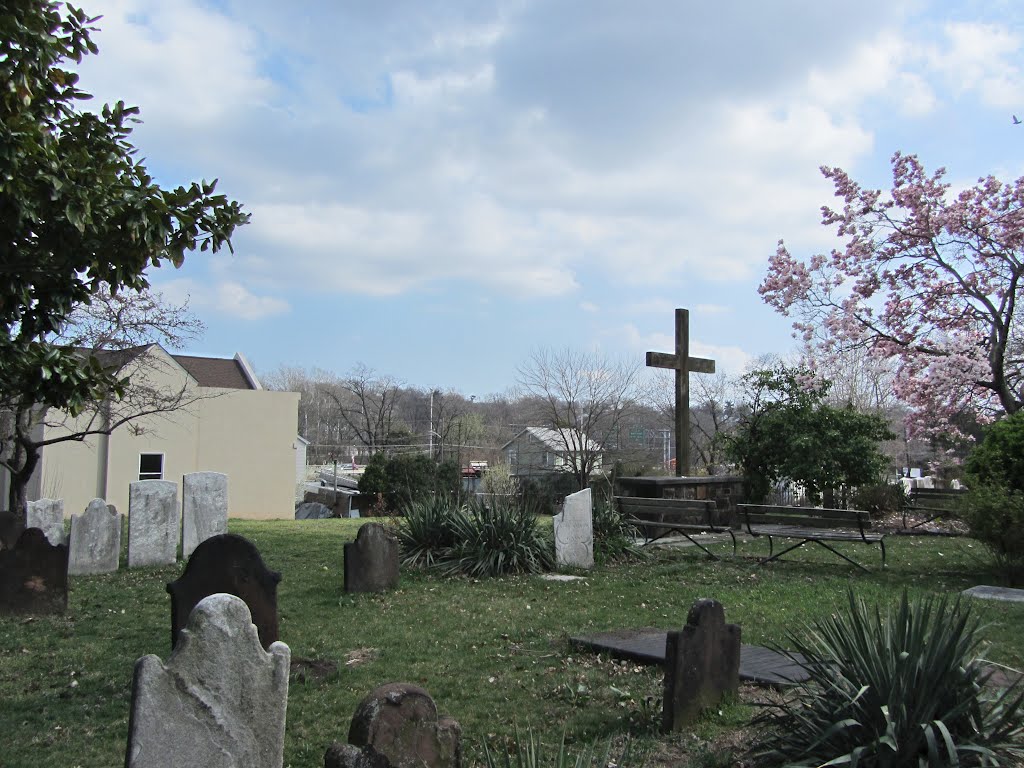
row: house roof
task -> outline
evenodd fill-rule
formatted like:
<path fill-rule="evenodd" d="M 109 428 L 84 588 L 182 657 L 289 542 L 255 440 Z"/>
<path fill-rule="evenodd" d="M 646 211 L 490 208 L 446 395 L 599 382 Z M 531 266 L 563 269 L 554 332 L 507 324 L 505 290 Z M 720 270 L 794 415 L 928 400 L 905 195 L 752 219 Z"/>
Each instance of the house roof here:
<path fill-rule="evenodd" d="M 261 388 L 247 370 L 242 358 L 239 354 L 233 359 L 192 356 L 166 353 L 176 362 L 201 386 L 219 388 L 252 390 Z M 94 350 L 83 350 L 91 353 L 106 367 L 116 369 L 122 368 L 151 347 L 160 345 L 144 345 L 117 350 L 106 349 Z"/>
<path fill-rule="evenodd" d="M 584 434 L 571 430 L 561 430 L 539 427 L 527 427 L 500 448 L 502 450 L 510 445 L 526 433 L 543 444 L 552 451 L 565 452 L 567 447 L 578 450 L 585 446 L 588 451 L 601 451 L 600 446 Z"/>
<path fill-rule="evenodd" d="M 170 356 L 195 379 L 200 386 L 236 389 L 256 389 L 247 376 L 240 362 L 236 359 L 213 358 L 181 355 L 174 354 Z"/>

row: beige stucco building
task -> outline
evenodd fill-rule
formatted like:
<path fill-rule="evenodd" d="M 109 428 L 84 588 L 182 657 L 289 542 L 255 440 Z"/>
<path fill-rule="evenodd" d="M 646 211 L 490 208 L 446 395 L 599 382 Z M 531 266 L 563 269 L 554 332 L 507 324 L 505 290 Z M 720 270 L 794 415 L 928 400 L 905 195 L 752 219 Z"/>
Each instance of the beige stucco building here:
<path fill-rule="evenodd" d="M 81 441 L 58 442 L 44 447 L 41 462 L 28 489 L 30 498 L 63 498 L 65 515 L 80 514 L 92 498 L 103 498 L 122 512 L 128 512 L 129 483 L 141 479 L 165 479 L 178 483 L 180 497 L 183 474 L 199 471 L 216 471 L 229 475 L 229 516 L 252 519 L 293 518 L 296 481 L 296 454 L 300 447 L 296 430 L 299 393 L 264 390 L 242 355 L 229 359 L 172 355 L 156 344 L 130 351 L 131 389 L 181 393 L 186 404 L 172 411 L 145 416 L 118 427 L 109 435 L 92 435 Z M 77 420 L 47 418 L 43 429 L 46 437 L 77 430 L 85 414 Z M 124 403 L 111 405 L 104 417 L 115 421 Z"/>

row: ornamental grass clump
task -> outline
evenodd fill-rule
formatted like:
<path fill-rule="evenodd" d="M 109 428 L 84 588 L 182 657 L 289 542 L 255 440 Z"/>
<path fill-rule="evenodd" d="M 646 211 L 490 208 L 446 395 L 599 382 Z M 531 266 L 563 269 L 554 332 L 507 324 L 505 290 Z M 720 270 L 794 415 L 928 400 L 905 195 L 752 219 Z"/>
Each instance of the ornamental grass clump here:
<path fill-rule="evenodd" d="M 554 566 L 554 548 L 551 536 L 538 525 L 535 505 L 521 499 L 492 497 L 485 501 L 475 497 L 462 515 L 453 517 L 454 534 L 456 541 L 449 556 L 440 566 L 445 573 L 459 573 L 475 577 L 499 576 L 523 573 L 539 573 L 552 570 Z"/>
<path fill-rule="evenodd" d="M 791 634 L 788 640 L 795 650 L 783 652 L 810 675 L 785 702 L 757 717 L 754 723 L 767 728 L 751 750 L 758 765 L 813 766 L 836 765 L 889 768 L 908 766 L 1016 766 L 1024 756 L 1021 685 L 997 692 L 986 687 L 989 676 L 978 656 L 979 624 L 965 605 L 936 598 L 909 601 L 905 592 L 895 610 L 872 610 L 849 593 L 849 612 L 813 623 L 806 640 Z"/>
<path fill-rule="evenodd" d="M 564 732 L 557 749 L 547 748 L 530 728 L 523 735 L 516 726 L 510 743 L 503 749 L 494 751 L 484 742 L 484 765 L 488 768 L 606 768 L 610 766 L 617 768 L 631 768 L 643 765 L 645 756 L 642 752 L 635 751 L 628 740 L 621 749 L 615 749 L 610 739 L 602 746 L 595 742 L 573 755 L 569 752 L 565 742 L 566 736 Z"/>
<path fill-rule="evenodd" d="M 397 534 L 401 548 L 403 565 L 428 568 L 435 566 L 449 558 L 456 541 L 457 520 L 465 515 L 454 497 L 438 494 L 409 502 L 402 509 L 403 516 L 397 530 Z"/>

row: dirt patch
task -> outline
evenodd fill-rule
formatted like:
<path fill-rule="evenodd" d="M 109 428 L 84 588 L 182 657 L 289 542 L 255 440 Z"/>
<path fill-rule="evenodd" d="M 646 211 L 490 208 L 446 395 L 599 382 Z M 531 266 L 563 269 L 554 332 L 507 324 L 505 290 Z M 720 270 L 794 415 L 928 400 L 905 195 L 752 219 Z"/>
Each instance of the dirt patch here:
<path fill-rule="evenodd" d="M 309 681 L 319 682 L 337 673 L 338 665 L 333 661 L 326 659 L 312 659 L 299 657 L 291 659 L 290 670 L 290 683 L 305 683 Z"/>

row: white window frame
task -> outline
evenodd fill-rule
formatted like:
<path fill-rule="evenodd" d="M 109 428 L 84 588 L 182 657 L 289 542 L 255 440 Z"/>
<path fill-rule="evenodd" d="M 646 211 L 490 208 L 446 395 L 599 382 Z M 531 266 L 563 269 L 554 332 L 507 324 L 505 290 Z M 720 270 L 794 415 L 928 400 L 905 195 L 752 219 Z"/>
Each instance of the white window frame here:
<path fill-rule="evenodd" d="M 138 480 L 160 480 L 164 479 L 165 469 L 166 466 L 165 461 L 166 456 L 164 452 L 140 452 L 139 457 Z M 153 456 L 160 456 L 160 469 L 159 473 L 149 472 L 144 473 L 142 470 L 143 457 L 150 457 Z"/>

